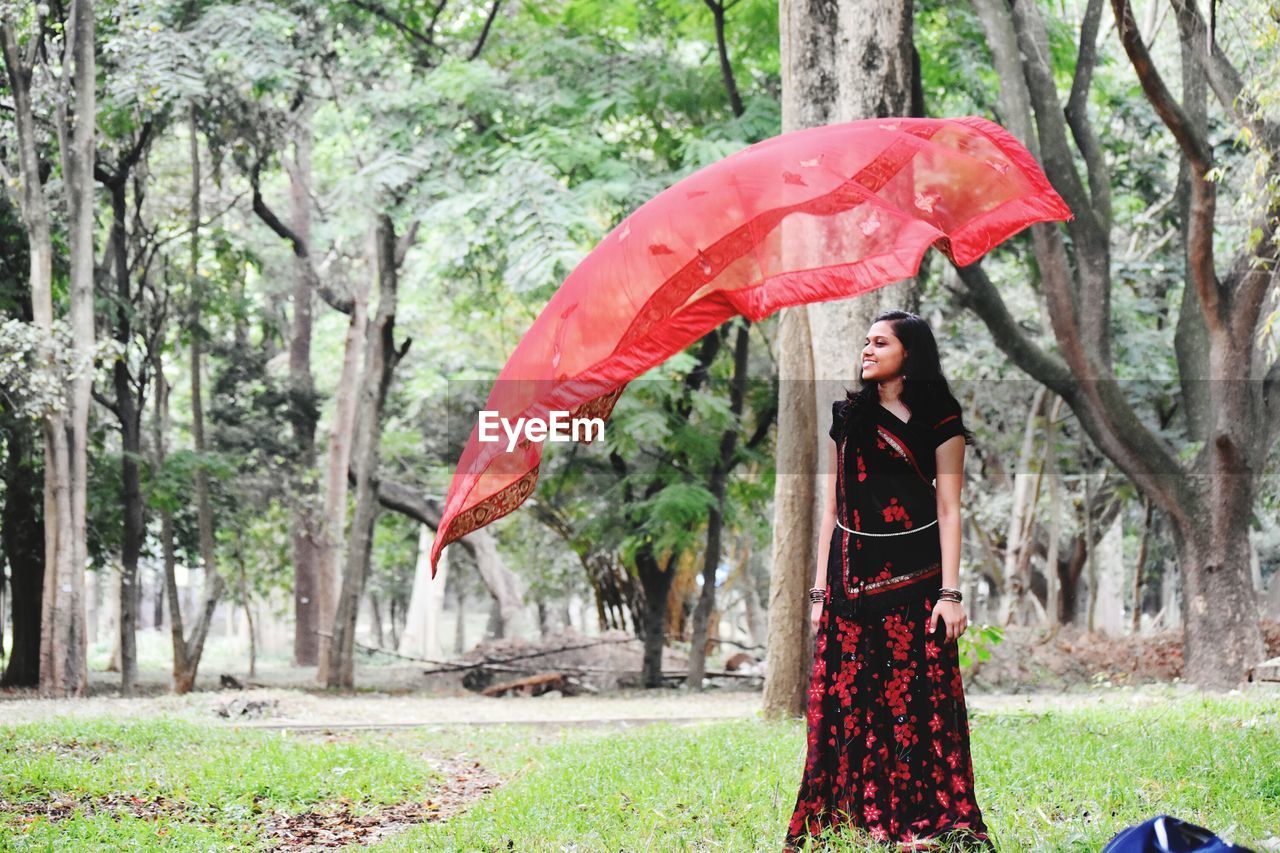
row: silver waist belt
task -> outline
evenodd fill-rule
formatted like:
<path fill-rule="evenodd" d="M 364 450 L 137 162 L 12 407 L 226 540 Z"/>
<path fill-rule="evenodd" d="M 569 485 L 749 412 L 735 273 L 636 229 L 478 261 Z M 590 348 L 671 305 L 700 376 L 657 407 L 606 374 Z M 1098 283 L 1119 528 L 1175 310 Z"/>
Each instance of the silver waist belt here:
<path fill-rule="evenodd" d="M 938 519 L 936 518 L 928 523 L 914 529 L 888 533 L 876 533 L 854 530 L 846 527 L 836 520 L 836 525 L 843 530 L 860 536 L 883 537 L 907 535 L 912 534 L 930 527 L 937 524 Z"/>

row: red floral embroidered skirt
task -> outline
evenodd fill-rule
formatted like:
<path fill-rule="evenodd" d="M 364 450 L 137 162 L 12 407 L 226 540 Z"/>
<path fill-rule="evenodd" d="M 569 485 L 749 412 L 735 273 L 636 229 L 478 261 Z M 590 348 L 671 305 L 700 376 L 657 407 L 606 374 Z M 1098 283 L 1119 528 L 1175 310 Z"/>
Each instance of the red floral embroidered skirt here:
<path fill-rule="evenodd" d="M 807 701 L 808 744 L 803 776 L 786 836 L 787 849 L 802 849 L 808 836 L 818 836 L 827 826 L 861 828 L 873 840 L 897 844 L 899 849 L 994 850 L 974 794 L 968 723 L 956 643 L 945 641 L 945 624 L 939 617 L 934 634 L 926 634 L 937 589 L 935 582 L 915 586 L 921 593 L 896 606 L 854 610 L 833 601 L 822 610 Z"/>

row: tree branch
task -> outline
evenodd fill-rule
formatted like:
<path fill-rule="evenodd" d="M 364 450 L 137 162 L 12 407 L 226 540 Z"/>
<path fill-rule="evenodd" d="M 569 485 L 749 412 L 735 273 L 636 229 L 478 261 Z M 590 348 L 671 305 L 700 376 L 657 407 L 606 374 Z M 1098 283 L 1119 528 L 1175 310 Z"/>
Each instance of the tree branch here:
<path fill-rule="evenodd" d="M 494 20 L 501 4 L 501 0 L 494 0 L 487 18 L 476 44 L 468 56 L 468 61 L 473 61 L 478 58 L 485 44 L 488 37 Z"/>
<path fill-rule="evenodd" d="M 116 416 L 117 420 L 122 420 L 119 409 L 117 404 L 104 396 L 94 388 L 91 387 L 91 394 L 94 400 Z"/>
<path fill-rule="evenodd" d="M 727 8 L 724 3 L 717 0 L 703 0 L 712 13 L 720 65 L 722 76 L 732 111 L 735 117 L 741 117 L 745 111 L 744 105 L 737 86 L 732 66 L 728 54 L 725 27 L 725 15 Z"/>
<path fill-rule="evenodd" d="M 1178 142 L 1192 169 L 1192 195 L 1188 227 L 1187 250 L 1191 273 L 1209 334 L 1220 337 L 1226 333 L 1227 321 L 1222 303 L 1221 287 L 1215 271 L 1213 244 L 1213 231 L 1216 203 L 1216 185 L 1205 177 L 1213 165 L 1212 153 L 1205 139 L 1196 133 L 1184 111 L 1169 92 L 1142 41 L 1128 0 L 1111 0 L 1121 41 L 1150 103 Z"/>
<path fill-rule="evenodd" d="M 434 529 L 438 528 L 442 515 L 439 501 L 424 494 L 416 488 L 383 477 L 378 482 L 377 499 L 382 506 L 426 525 Z M 349 479 L 354 485 L 354 472 L 349 471 Z"/>
<path fill-rule="evenodd" d="M 405 233 L 401 235 L 397 243 L 394 253 L 394 263 L 397 269 L 402 266 L 408 251 L 414 243 L 420 226 L 420 219 L 415 218 L 411 223 Z"/>
<path fill-rule="evenodd" d="M 435 62 L 427 51 L 438 51 L 442 49 L 434 43 L 432 30 L 446 2 L 441 2 L 437 8 L 426 32 L 421 32 L 410 26 L 402 20 L 384 9 L 378 4 L 369 0 L 349 0 L 353 5 L 368 12 L 377 18 L 389 24 L 410 38 L 420 58 L 419 64 L 425 67 L 432 67 Z"/>
<path fill-rule="evenodd" d="M 1018 2 L 1013 4 L 1013 24 L 1022 56 L 1027 89 L 1033 105 L 1041 152 L 1047 175 L 1076 215 L 1068 224 L 1074 239 L 1084 247 L 1100 248 L 1105 254 L 1107 244 L 1106 235 L 1093 212 L 1092 205 L 1076 171 L 1073 157 L 1067 141 L 1067 126 L 1054 81 L 1046 31 L 1035 3 Z M 1088 256 L 1088 251 L 1079 254 Z"/>
<path fill-rule="evenodd" d="M 1068 366 L 1059 358 L 1045 351 L 1026 335 L 1008 311 L 1004 301 L 979 262 L 966 267 L 954 267 L 968 289 L 955 293 L 961 303 L 975 311 L 988 327 L 1000 348 L 1022 371 L 1049 388 L 1071 404 L 1077 396 L 1077 389 Z"/>
<path fill-rule="evenodd" d="M 350 295 L 339 293 L 327 285 L 317 272 L 310 256 L 309 246 L 300 236 L 283 222 L 266 203 L 260 191 L 260 177 L 261 163 L 256 163 L 251 170 L 250 179 L 252 190 L 252 207 L 255 213 L 270 229 L 283 239 L 290 243 L 294 255 L 300 260 L 314 290 L 328 305 L 344 314 L 350 315 L 354 307 L 354 301 Z"/>
<path fill-rule="evenodd" d="M 252 208 L 261 221 L 265 224 L 281 238 L 290 243 L 294 255 L 301 259 L 308 259 L 309 248 L 303 238 L 286 225 L 266 204 L 260 189 L 260 179 L 261 163 L 256 163 L 253 168 L 250 175 L 250 181 L 252 189 Z"/>
<path fill-rule="evenodd" d="M 1013 5 L 1013 17 L 1029 93 L 1032 100 L 1046 174 L 1076 215 L 1065 224 L 1074 242 L 1075 282 L 1063 279 L 1058 308 L 1067 312 L 1078 340 L 1086 346 L 1109 371 L 1111 363 L 1111 305 L 1110 238 L 1076 172 L 1075 160 L 1068 142 L 1067 126 L 1054 81 L 1046 31 L 1037 4 L 1033 2 L 1018 2 Z M 1064 270 L 1071 269 L 1063 258 Z M 1041 257 L 1041 265 L 1050 261 Z"/>
<path fill-rule="evenodd" d="M 1259 234 L 1256 254 L 1250 246 L 1251 239 L 1246 234 L 1246 244 L 1236 257 L 1223 282 L 1223 288 L 1230 300 L 1230 327 L 1233 340 L 1252 340 L 1267 295 L 1280 273 L 1280 267 L 1277 267 L 1276 225 L 1280 212 L 1279 200 L 1261 215 L 1255 229 Z"/>
<path fill-rule="evenodd" d="M 1059 345 L 1076 387 L 1072 396 L 1059 392 L 1069 404 L 1096 445 L 1169 515 L 1180 523 L 1186 523 L 1198 502 L 1172 450 L 1142 422 L 1126 399 L 1109 367 L 1099 372 L 1083 342 L 1072 317 L 1064 310 L 1065 292 L 1069 286 L 1069 268 L 1061 236 L 1053 226 L 1038 224 L 1031 227 L 1033 241 L 1044 279 L 1044 288 L 1049 301 L 1049 315 Z"/>
<path fill-rule="evenodd" d="M 1097 57 L 1096 41 L 1103 0 L 1089 0 L 1081 28 L 1081 33 L 1074 78 L 1064 115 L 1086 164 L 1089 187 L 1094 210 L 1104 231 L 1110 232 L 1111 218 L 1110 175 L 1105 163 L 1100 143 L 1088 117 L 1088 94 Z"/>
<path fill-rule="evenodd" d="M 1249 129 L 1261 142 L 1267 150 L 1274 152 L 1280 149 L 1280 124 L 1266 120 L 1256 103 L 1244 94 L 1244 86 L 1239 73 L 1214 39 L 1208 50 L 1197 50 L 1196 55 L 1205 72 L 1208 81 L 1220 103 L 1240 127 Z M 1197 42 L 1208 37 L 1206 25 L 1194 4 L 1189 4 L 1184 0 L 1170 0 L 1176 13 L 1180 30 L 1192 34 Z"/>
<path fill-rule="evenodd" d="M 1021 63 L 1016 34 L 1012 25 L 1007 4 L 1004 0 L 973 0 L 984 29 L 1000 84 L 999 109 L 1003 122 L 1036 158 L 1040 159 L 1039 143 L 1033 127 L 1031 101 Z"/>

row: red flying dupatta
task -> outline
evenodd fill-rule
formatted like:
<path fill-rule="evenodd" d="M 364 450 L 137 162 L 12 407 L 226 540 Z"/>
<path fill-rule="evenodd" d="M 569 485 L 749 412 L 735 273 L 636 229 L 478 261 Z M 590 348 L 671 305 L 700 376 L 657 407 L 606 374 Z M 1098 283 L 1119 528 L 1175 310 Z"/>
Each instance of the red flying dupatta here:
<path fill-rule="evenodd" d="M 549 420 L 552 411 L 568 411 L 571 417 L 608 417 L 626 384 L 737 314 L 756 322 L 786 306 L 848 298 L 915 275 L 926 250 L 933 245 L 961 266 L 971 264 L 994 246 L 1033 223 L 1069 219 L 1073 215 L 1024 146 L 1000 126 L 980 117 L 870 119 L 795 131 L 757 143 L 687 177 L 645 203 L 613 229 L 569 275 L 517 345 L 484 406 L 514 424 L 521 417 Z M 442 547 L 514 510 L 534 491 L 541 457 L 541 442 L 524 439 L 510 451 L 501 428 L 496 441 L 480 441 L 477 421 L 454 473 L 430 556 L 433 578 Z"/>

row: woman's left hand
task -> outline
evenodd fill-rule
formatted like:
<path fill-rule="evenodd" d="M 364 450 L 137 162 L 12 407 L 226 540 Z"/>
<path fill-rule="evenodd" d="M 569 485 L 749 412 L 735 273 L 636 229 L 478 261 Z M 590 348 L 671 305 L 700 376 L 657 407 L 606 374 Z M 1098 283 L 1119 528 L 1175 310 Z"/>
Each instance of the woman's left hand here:
<path fill-rule="evenodd" d="M 950 642 L 958 639 L 968 626 L 967 616 L 961 603 L 948 600 L 938 600 L 935 605 L 930 617 L 929 632 L 931 636 L 937 629 L 939 618 L 946 626 L 946 641 Z"/>

